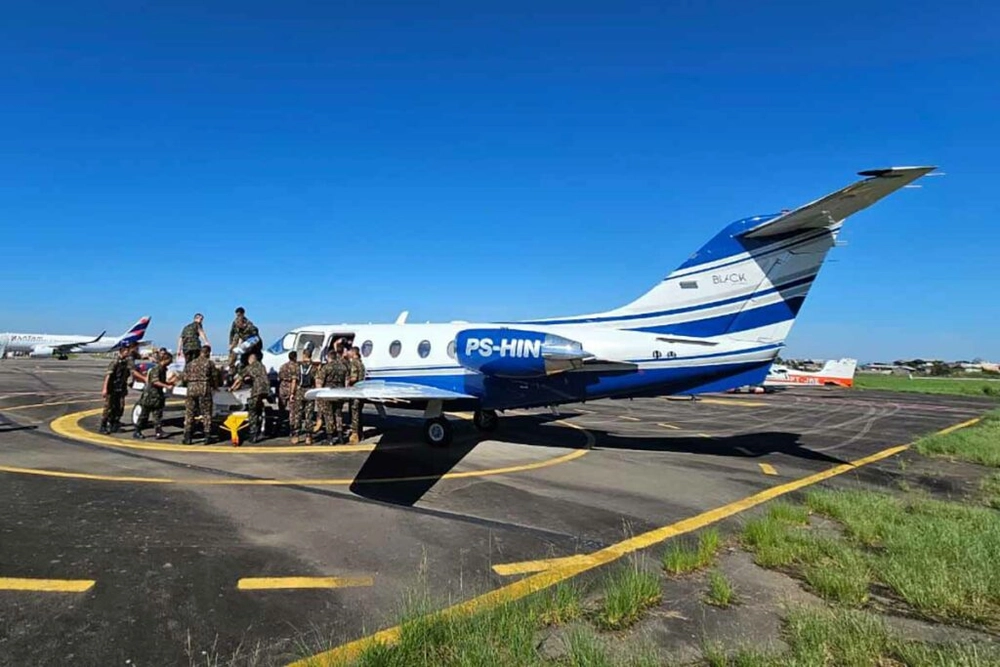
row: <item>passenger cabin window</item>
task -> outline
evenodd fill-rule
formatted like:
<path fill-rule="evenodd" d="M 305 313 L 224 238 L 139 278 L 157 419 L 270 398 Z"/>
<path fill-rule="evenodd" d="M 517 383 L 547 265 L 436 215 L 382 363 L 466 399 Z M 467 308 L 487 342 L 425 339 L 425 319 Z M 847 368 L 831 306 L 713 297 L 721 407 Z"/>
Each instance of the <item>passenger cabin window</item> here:
<path fill-rule="evenodd" d="M 366 340 L 362 345 L 361 352 L 364 357 L 369 357 L 373 349 L 373 342 L 370 340 Z"/>
<path fill-rule="evenodd" d="M 395 340 L 390 344 L 389 351 L 391 357 L 396 358 L 400 354 L 401 350 L 401 343 L 399 340 Z"/>
<path fill-rule="evenodd" d="M 448 356 L 453 359 L 456 357 L 456 342 L 453 340 L 448 343 L 446 351 Z"/>
<path fill-rule="evenodd" d="M 428 340 L 424 340 L 419 343 L 418 348 L 418 355 L 422 358 L 426 358 L 430 354 L 431 348 L 431 344 Z"/>

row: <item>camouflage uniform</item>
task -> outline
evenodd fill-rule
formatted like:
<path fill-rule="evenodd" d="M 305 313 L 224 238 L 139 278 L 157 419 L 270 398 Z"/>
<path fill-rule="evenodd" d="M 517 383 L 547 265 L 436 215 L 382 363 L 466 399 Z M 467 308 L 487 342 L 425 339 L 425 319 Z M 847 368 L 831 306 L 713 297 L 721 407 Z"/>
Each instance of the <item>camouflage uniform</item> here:
<path fill-rule="evenodd" d="M 184 375 L 187 392 L 185 400 L 184 433 L 184 444 L 190 443 L 192 436 L 194 423 L 196 416 L 199 411 L 203 423 L 204 441 L 207 445 L 210 440 L 213 411 L 213 391 L 217 385 L 217 369 L 209 358 L 200 356 L 191 361 L 185 369 Z"/>
<path fill-rule="evenodd" d="M 307 438 L 307 442 L 311 442 L 311 433 L 314 420 L 315 401 L 305 399 L 305 391 L 315 388 L 316 368 L 311 360 L 297 362 L 296 372 L 298 380 L 297 388 L 289 403 L 290 423 L 290 429 L 293 436 L 304 434 Z"/>
<path fill-rule="evenodd" d="M 244 317 L 242 323 L 238 318 L 234 320 L 231 326 L 229 338 L 230 353 L 229 354 L 228 364 L 231 372 L 233 368 L 236 360 L 236 356 L 232 348 L 254 336 L 259 336 L 259 330 L 250 320 Z M 262 342 L 257 344 L 253 348 L 241 354 L 241 366 L 247 366 L 249 353 L 253 352 L 257 354 L 259 361 L 263 347 Z"/>
<path fill-rule="evenodd" d="M 351 399 L 350 404 L 351 428 L 352 434 L 351 441 L 359 441 L 363 436 L 363 430 L 361 424 L 361 416 L 364 402 L 360 399 Z M 352 357 L 349 361 L 348 369 L 347 386 L 352 386 L 365 380 L 366 372 L 365 366 L 359 357 Z"/>
<path fill-rule="evenodd" d="M 288 412 L 289 418 L 289 429 L 291 435 L 295 436 L 295 428 L 292 424 L 291 419 L 291 402 L 295 401 L 292 392 L 292 385 L 298 374 L 298 365 L 296 361 L 289 360 L 279 368 L 278 375 L 279 384 L 278 397 L 278 404 L 279 410 Z"/>
<path fill-rule="evenodd" d="M 269 393 L 270 381 L 265 368 L 260 361 L 254 361 L 241 371 L 242 377 L 248 377 L 252 380 L 251 394 L 247 404 L 249 415 L 249 427 L 252 441 L 258 441 L 262 434 L 262 428 L 264 405 Z"/>
<path fill-rule="evenodd" d="M 108 379 L 108 388 L 104 403 L 102 414 L 101 428 L 102 432 L 108 429 L 117 430 L 120 426 L 121 418 L 124 411 L 125 401 L 129 386 L 133 364 L 130 358 L 118 357 L 109 363 L 105 375 Z"/>
<path fill-rule="evenodd" d="M 320 409 L 325 427 L 328 440 L 340 443 L 343 439 L 343 400 L 322 400 Z M 340 358 L 334 355 L 320 370 L 318 378 L 319 386 L 327 388 L 340 388 L 345 386 L 347 367 Z"/>
<path fill-rule="evenodd" d="M 185 367 L 200 356 L 201 348 L 200 325 L 196 322 L 191 322 L 182 329 L 181 336 L 181 345 L 185 362 Z"/>
<path fill-rule="evenodd" d="M 140 433 L 148 424 L 150 415 L 152 415 L 155 432 L 159 438 L 162 433 L 162 420 L 165 398 L 163 388 L 155 386 L 155 382 L 166 382 L 167 369 L 158 363 L 149 370 L 146 382 L 139 399 L 140 413 L 138 422 L 135 426 L 136 433 Z"/>

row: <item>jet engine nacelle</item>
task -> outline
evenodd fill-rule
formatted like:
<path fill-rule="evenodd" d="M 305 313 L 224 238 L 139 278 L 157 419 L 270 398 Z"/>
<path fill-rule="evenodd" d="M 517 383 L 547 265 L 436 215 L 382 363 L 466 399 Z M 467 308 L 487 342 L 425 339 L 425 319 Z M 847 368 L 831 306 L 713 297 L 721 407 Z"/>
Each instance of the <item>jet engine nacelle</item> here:
<path fill-rule="evenodd" d="M 463 367 L 488 375 L 499 377 L 518 378 L 541 377 L 581 367 L 584 360 L 592 356 L 585 351 L 581 343 L 557 335 L 535 331 L 504 328 L 462 330 L 456 337 L 456 358 Z"/>
<path fill-rule="evenodd" d="M 54 352 L 52 348 L 48 346 L 35 346 L 28 355 L 32 358 L 48 358 L 52 357 Z"/>

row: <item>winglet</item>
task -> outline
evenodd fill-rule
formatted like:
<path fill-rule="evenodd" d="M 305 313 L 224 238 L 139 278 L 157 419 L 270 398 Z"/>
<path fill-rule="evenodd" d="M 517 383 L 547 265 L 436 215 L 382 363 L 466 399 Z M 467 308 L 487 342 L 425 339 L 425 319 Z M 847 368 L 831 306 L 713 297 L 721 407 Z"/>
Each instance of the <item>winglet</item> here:
<path fill-rule="evenodd" d="M 742 232 L 740 236 L 747 238 L 767 237 L 807 229 L 815 229 L 832 226 L 934 170 L 935 166 L 916 166 L 912 167 L 895 167 L 866 170 L 857 173 L 865 178 L 829 195 L 769 220 Z"/>

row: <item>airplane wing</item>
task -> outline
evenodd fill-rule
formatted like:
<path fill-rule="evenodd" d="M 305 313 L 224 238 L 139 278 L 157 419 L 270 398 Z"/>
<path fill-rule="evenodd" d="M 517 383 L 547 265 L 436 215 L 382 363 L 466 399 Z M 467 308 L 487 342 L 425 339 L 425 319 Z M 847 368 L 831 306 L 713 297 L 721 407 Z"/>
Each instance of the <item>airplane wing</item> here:
<path fill-rule="evenodd" d="M 91 344 L 100 341 L 106 333 L 106 331 L 102 331 L 102 333 L 93 339 L 82 339 L 72 343 L 68 343 L 51 347 L 53 354 L 60 354 L 65 355 L 70 353 L 80 346 Z"/>
<path fill-rule="evenodd" d="M 361 382 L 351 387 L 329 388 L 319 388 L 308 390 L 305 394 L 306 400 L 341 400 L 360 399 L 375 402 L 402 402 L 414 400 L 446 400 L 475 398 L 474 396 L 414 383 L 379 380 L 370 380 Z"/>
<path fill-rule="evenodd" d="M 744 238 L 768 237 L 805 229 L 829 227 L 870 206 L 886 196 L 934 170 L 933 166 L 897 167 L 864 171 L 858 173 L 867 177 L 831 194 L 742 232 Z"/>

